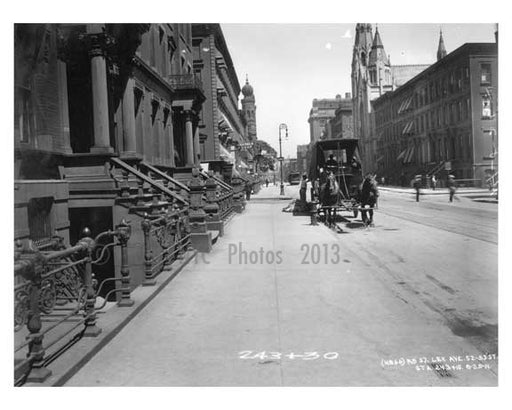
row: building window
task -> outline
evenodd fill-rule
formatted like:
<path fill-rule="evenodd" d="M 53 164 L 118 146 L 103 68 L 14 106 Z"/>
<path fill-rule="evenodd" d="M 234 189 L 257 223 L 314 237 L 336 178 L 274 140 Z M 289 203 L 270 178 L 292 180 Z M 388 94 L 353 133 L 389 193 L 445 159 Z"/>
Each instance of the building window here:
<path fill-rule="evenodd" d="M 155 40 L 156 36 L 154 28 L 151 28 L 150 35 L 150 66 L 154 68 L 156 68 L 156 57 Z"/>
<path fill-rule="evenodd" d="M 370 73 L 370 82 L 374 84 L 376 83 L 376 72 L 373 70 L 371 70 Z"/>
<path fill-rule="evenodd" d="M 23 88 L 19 88 L 19 97 L 17 100 L 16 109 L 17 127 L 19 131 L 19 141 L 25 143 L 29 142 L 32 135 L 34 131 L 33 120 L 33 115 L 31 94 L 30 90 Z"/>
<path fill-rule="evenodd" d="M 160 71 L 162 75 L 162 76 L 166 77 L 168 73 L 167 72 L 167 63 L 168 59 L 167 54 L 167 49 L 166 45 L 167 41 L 166 34 L 164 28 L 161 26 L 159 26 L 159 40 L 160 62 L 160 66 L 161 64 Z"/>
<path fill-rule="evenodd" d="M 491 118 L 492 116 L 492 107 L 490 95 L 486 94 L 482 96 L 482 118 Z"/>
<path fill-rule="evenodd" d="M 491 82 L 491 64 L 487 63 L 483 64 L 482 63 L 480 69 L 481 75 L 481 84 L 490 84 Z"/>

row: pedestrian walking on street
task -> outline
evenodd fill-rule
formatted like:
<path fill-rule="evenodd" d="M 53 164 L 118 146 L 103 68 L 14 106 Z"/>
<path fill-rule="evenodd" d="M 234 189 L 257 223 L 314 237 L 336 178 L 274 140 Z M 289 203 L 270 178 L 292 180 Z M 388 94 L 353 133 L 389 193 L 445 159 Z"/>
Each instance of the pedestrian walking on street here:
<path fill-rule="evenodd" d="M 448 177 L 447 186 L 449 190 L 449 202 L 453 202 L 453 200 L 454 198 L 458 200 L 460 199 L 454 196 L 457 188 L 454 175 L 449 175 Z"/>
<path fill-rule="evenodd" d="M 248 200 L 249 201 L 251 196 L 252 190 L 252 184 L 251 182 L 247 182 L 245 186 L 246 200 Z"/>
<path fill-rule="evenodd" d="M 301 201 L 306 202 L 307 183 L 307 176 L 308 175 L 304 174 L 300 183 L 300 188 L 299 192 L 300 198 Z"/>
<path fill-rule="evenodd" d="M 419 202 L 420 191 L 421 185 L 421 175 L 416 175 L 416 176 L 413 183 L 413 187 L 415 188 L 416 194 L 416 202 Z"/>
<path fill-rule="evenodd" d="M 437 183 L 437 179 L 436 179 L 435 175 L 432 175 L 431 180 L 431 185 L 433 190 L 437 189 L 436 188 Z"/>
<path fill-rule="evenodd" d="M 268 187 L 269 183 L 269 181 L 267 177 L 265 181 L 266 187 Z"/>
<path fill-rule="evenodd" d="M 377 203 L 377 201 L 379 194 L 376 182 L 371 174 L 367 174 L 364 179 L 361 191 L 361 204 L 362 208 L 370 207 L 368 210 L 361 210 L 362 221 L 366 225 L 374 226 L 373 221 L 373 209 Z M 367 213 L 369 214 L 369 218 L 367 217 Z"/>

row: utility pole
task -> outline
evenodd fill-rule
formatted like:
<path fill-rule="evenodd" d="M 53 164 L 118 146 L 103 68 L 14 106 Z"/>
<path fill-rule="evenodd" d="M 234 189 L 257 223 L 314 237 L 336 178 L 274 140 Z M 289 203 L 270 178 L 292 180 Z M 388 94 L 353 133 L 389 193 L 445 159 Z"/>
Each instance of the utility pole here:
<path fill-rule="evenodd" d="M 279 126 L 279 151 L 280 171 L 280 195 L 285 195 L 284 191 L 283 170 L 283 162 L 282 149 L 282 145 L 281 130 L 284 129 L 286 130 L 285 139 L 289 138 L 288 137 L 288 129 L 286 124 L 282 123 Z"/>

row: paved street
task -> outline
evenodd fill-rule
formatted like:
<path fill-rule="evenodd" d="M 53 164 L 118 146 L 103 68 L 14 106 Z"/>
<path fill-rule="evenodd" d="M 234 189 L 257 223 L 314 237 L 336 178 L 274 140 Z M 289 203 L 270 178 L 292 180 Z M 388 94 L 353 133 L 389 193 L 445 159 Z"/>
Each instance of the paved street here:
<path fill-rule="evenodd" d="M 496 386 L 498 381 L 497 337 L 498 288 L 497 283 L 497 205 L 477 203 L 465 198 L 450 204 L 446 195 L 424 195 L 418 204 L 411 195 L 382 190 L 374 228 L 346 227 L 343 233 L 336 233 L 322 225 L 311 227 L 309 218 L 281 212 L 289 201 L 279 200 L 279 187 L 265 188 L 248 203 L 246 211 L 233 219 L 211 253 L 191 263 L 136 317 L 65 385 L 73 386 Z M 298 188 L 286 186 L 286 195 L 297 197 Z"/>

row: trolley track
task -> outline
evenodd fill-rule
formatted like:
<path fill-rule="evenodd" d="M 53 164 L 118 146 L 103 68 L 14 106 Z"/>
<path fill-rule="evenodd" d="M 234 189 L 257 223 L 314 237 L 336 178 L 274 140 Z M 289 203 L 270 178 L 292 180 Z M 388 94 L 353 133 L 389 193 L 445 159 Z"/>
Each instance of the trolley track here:
<path fill-rule="evenodd" d="M 379 209 L 380 213 L 399 219 L 442 230 L 448 232 L 457 234 L 489 243 L 497 245 L 498 243 L 496 232 L 488 229 L 489 224 L 480 224 L 472 222 L 471 226 L 465 225 L 460 225 L 459 221 L 453 221 L 451 226 L 441 222 L 430 222 L 431 219 L 426 218 L 423 216 L 420 217 L 416 214 L 406 212 L 402 211 L 398 214 L 392 211 Z M 496 236 L 496 239 L 489 238 L 488 236 Z M 484 238 L 482 234 L 486 234 Z"/>

